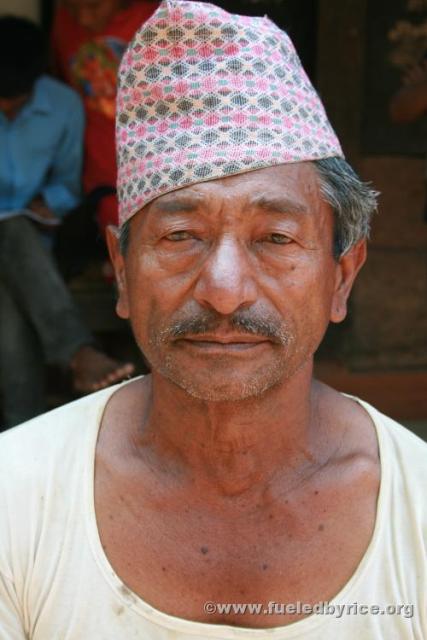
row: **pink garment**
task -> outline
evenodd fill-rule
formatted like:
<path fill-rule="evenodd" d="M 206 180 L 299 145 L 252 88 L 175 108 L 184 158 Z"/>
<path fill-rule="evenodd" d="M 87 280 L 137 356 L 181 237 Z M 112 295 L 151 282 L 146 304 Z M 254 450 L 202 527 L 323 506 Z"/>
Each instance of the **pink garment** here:
<path fill-rule="evenodd" d="M 102 31 L 93 33 L 81 26 L 62 3 L 57 7 L 52 34 L 52 49 L 55 66 L 60 77 L 80 93 L 85 109 L 86 120 L 85 141 L 85 158 L 83 176 L 84 189 L 87 194 L 101 186 L 115 187 L 117 178 L 115 139 L 115 110 L 117 86 L 117 73 L 122 55 L 136 31 L 153 13 L 159 3 L 150 0 L 132 2 L 113 16 Z M 103 200 L 98 215 L 98 221 L 103 232 L 108 224 L 117 224 L 117 199 L 112 196 Z"/>

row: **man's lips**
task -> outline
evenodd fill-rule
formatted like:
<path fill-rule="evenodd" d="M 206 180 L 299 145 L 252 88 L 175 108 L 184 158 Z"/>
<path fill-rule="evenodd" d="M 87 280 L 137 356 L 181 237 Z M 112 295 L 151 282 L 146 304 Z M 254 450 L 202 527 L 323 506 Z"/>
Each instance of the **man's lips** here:
<path fill-rule="evenodd" d="M 223 344 L 238 343 L 256 343 L 268 341 L 270 340 L 264 336 L 245 334 L 198 334 L 194 335 L 187 335 L 181 339 L 198 342 L 198 341 L 205 342 L 214 342 Z"/>
<path fill-rule="evenodd" d="M 189 344 L 197 348 L 225 350 L 244 350 L 248 349 L 271 342 L 268 338 L 257 335 L 239 334 L 203 334 L 194 336 L 188 335 L 179 339 L 178 342 Z"/>

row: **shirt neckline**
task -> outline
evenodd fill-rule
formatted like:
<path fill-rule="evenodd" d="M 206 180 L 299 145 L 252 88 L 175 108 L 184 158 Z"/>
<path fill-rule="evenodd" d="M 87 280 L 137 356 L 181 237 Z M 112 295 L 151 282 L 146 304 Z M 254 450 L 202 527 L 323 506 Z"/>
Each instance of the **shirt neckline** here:
<path fill-rule="evenodd" d="M 131 381 L 126 381 L 99 393 L 99 402 L 95 403 L 88 417 L 89 422 L 93 421 L 94 426 L 90 430 L 90 441 L 86 450 L 83 479 L 85 484 L 84 492 L 86 527 L 93 556 L 106 581 L 122 604 L 155 625 L 180 633 L 208 638 L 227 639 L 263 639 L 270 637 L 285 640 L 296 638 L 303 638 L 304 634 L 326 624 L 331 616 L 313 614 L 285 626 L 265 628 L 251 628 L 191 621 L 168 614 L 151 606 L 126 586 L 116 573 L 103 550 L 96 519 L 94 488 L 96 446 L 104 412 L 109 400 L 118 389 Z M 377 501 L 377 507 L 373 534 L 365 552 L 352 576 L 336 595 L 328 601 L 332 605 L 346 604 L 352 602 L 352 593 L 363 578 L 367 575 L 371 561 L 379 544 L 385 523 L 386 505 L 389 499 L 390 485 L 390 464 L 387 452 L 389 445 L 385 436 L 381 415 L 374 407 L 354 396 L 348 396 L 359 404 L 367 412 L 373 423 L 377 438 L 380 462 L 380 483 Z"/>

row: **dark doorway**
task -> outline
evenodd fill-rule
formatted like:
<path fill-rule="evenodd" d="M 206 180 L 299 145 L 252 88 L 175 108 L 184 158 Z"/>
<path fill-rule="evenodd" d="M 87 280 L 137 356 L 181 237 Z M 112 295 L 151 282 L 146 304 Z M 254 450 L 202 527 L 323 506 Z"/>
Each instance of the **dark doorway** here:
<path fill-rule="evenodd" d="M 40 13 L 42 26 L 46 33 L 49 33 L 52 23 L 54 11 L 54 7 L 56 3 L 55 0 L 39 0 L 40 4 Z"/>
<path fill-rule="evenodd" d="M 230 12 L 245 15 L 262 16 L 266 15 L 274 22 L 288 33 L 292 40 L 302 61 L 303 66 L 314 83 L 316 78 L 317 28 L 317 0 L 213 0 L 214 3 Z"/>

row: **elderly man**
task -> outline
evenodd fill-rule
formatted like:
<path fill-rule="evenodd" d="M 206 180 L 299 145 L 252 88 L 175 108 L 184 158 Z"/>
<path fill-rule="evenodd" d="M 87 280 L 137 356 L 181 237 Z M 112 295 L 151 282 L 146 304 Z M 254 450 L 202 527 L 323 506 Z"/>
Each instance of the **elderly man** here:
<path fill-rule="evenodd" d="M 137 35 L 121 66 L 118 118 L 120 233 L 108 235 L 119 288 L 118 315 L 130 319 L 136 340 L 152 366 L 152 375 L 103 391 L 47 415 L 4 436 L 1 443 L 0 600 L 0 637 L 7 639 L 204 639 L 208 638 L 359 639 L 426 637 L 426 444 L 361 400 L 342 395 L 312 379 L 313 356 L 329 323 L 343 320 L 350 288 L 365 259 L 365 240 L 375 199 L 343 160 L 341 149 L 287 36 L 267 19 L 233 16 L 207 3 L 166 1 Z"/>

